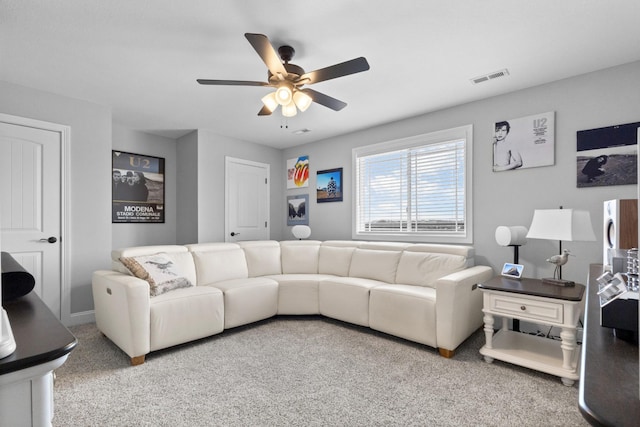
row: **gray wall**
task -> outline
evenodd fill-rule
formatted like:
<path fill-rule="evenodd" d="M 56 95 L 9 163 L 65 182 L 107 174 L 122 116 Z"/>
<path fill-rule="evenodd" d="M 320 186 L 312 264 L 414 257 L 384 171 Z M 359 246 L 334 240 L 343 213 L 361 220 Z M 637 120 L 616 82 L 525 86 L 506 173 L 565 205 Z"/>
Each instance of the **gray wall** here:
<path fill-rule="evenodd" d="M 504 262 L 513 262 L 512 248 L 498 247 L 494 237 L 496 227 L 502 225 L 530 225 L 534 209 L 551 209 L 560 207 L 590 210 L 597 242 L 566 242 L 562 245 L 575 255 L 563 269 L 563 277 L 584 283 L 589 263 L 602 262 L 602 244 L 603 201 L 618 198 L 637 198 L 637 185 L 586 188 L 576 189 L 576 131 L 618 124 L 640 121 L 640 93 L 636 79 L 640 72 L 640 62 L 630 64 L 479 101 L 303 146 L 283 150 L 283 160 L 301 155 L 309 155 L 311 168 L 309 216 L 313 239 L 351 239 L 352 197 L 351 150 L 355 147 L 470 124 L 474 125 L 473 191 L 474 244 L 478 262 L 499 270 Z M 499 120 L 516 118 L 555 110 L 555 166 L 497 172 L 492 172 L 492 124 Z M 557 241 L 531 240 L 520 249 L 520 263 L 525 264 L 525 274 L 530 277 L 547 277 L 553 274 L 553 266 L 544 260 L 558 251 Z M 314 192 L 316 170 L 344 167 L 344 202 L 316 204 Z M 286 219 L 282 219 L 285 239 L 291 234 Z M 296 189 L 287 191 L 287 195 L 307 192 Z"/>
<path fill-rule="evenodd" d="M 91 290 L 91 275 L 93 271 L 109 265 L 112 244 L 110 202 L 110 181 L 98 177 L 110 173 L 111 166 L 110 162 L 112 134 L 111 111 L 106 107 L 87 102 L 60 96 L 0 81 L 0 112 L 70 126 L 71 130 L 70 147 L 70 209 L 68 213 L 71 226 L 64 238 L 69 248 L 70 260 L 69 285 L 71 290 L 70 295 L 63 295 L 63 298 L 70 298 L 71 313 L 80 313 L 94 309 Z"/>
<path fill-rule="evenodd" d="M 134 246 L 176 243 L 176 140 L 142 132 L 129 130 L 115 124 L 113 124 L 113 149 L 140 154 L 165 158 L 165 224 L 112 224 L 112 248 L 118 248 Z"/>
<path fill-rule="evenodd" d="M 199 130 L 197 134 L 197 151 L 190 150 L 191 155 L 195 151 L 196 158 L 185 164 L 197 165 L 197 242 L 204 242 L 224 241 L 225 209 L 224 203 L 225 197 L 225 156 L 269 164 L 271 176 L 270 180 L 271 208 L 270 212 L 271 222 L 270 234 L 273 239 L 279 239 L 282 233 L 282 222 L 277 219 L 284 217 L 283 189 L 284 183 L 282 179 L 283 162 L 281 150 L 218 135 L 211 131 Z M 179 192 L 192 191 L 192 189 L 179 187 Z"/>
<path fill-rule="evenodd" d="M 177 145 L 177 221 L 177 236 L 176 243 L 181 244 L 193 243 L 198 241 L 198 169 L 197 165 L 198 151 L 198 131 L 193 131 L 178 140 Z"/>

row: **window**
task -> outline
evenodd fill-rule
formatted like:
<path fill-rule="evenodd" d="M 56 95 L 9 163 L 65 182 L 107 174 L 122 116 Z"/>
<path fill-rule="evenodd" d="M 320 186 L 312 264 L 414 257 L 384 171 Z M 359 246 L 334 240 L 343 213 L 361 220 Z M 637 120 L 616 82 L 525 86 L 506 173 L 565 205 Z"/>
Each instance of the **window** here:
<path fill-rule="evenodd" d="M 462 243 L 472 243 L 471 204 L 471 177 L 472 125 L 461 127 L 389 142 L 355 148 L 353 154 L 354 188 L 353 237 L 368 239 Z"/>

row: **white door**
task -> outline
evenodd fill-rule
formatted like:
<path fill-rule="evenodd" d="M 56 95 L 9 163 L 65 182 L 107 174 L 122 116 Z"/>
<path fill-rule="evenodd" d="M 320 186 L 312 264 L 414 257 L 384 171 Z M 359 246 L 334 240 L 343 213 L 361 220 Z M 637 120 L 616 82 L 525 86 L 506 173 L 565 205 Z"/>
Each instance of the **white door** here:
<path fill-rule="evenodd" d="M 230 157 L 226 157 L 225 162 L 225 241 L 229 242 L 253 240 L 268 240 L 270 236 L 269 205 L 270 205 L 269 182 L 270 165 Z"/>
<path fill-rule="evenodd" d="M 2 251 L 8 252 L 28 271 L 34 276 L 36 284 L 34 290 L 58 318 L 61 319 L 61 168 L 62 132 L 33 127 L 23 123 L 35 124 L 40 122 L 0 115 L 0 227 L 2 246 Z"/>

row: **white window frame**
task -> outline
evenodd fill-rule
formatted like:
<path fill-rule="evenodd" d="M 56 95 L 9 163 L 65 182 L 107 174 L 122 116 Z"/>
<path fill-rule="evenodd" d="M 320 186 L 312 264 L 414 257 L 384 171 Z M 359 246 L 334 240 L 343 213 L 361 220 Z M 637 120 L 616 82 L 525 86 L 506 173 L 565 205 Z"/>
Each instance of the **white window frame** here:
<path fill-rule="evenodd" d="M 370 145 L 353 148 L 352 153 L 352 173 L 353 177 L 352 184 L 353 197 L 352 202 L 352 239 L 419 242 L 464 244 L 473 244 L 472 172 L 473 128 L 472 124 L 459 127 Z M 454 140 L 465 140 L 465 150 L 464 156 L 465 166 L 465 198 L 464 215 L 465 225 L 464 232 L 428 231 L 418 232 L 414 231 L 398 232 L 377 232 L 358 231 L 358 211 L 359 191 L 357 159 L 359 157 L 388 152 L 415 147 L 446 142 Z"/>

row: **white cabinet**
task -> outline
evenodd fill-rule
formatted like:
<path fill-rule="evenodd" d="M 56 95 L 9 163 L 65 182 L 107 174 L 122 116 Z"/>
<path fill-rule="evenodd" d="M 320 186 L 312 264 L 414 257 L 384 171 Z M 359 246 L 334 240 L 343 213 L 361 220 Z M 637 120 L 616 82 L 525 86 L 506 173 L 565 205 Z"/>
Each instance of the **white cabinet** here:
<path fill-rule="evenodd" d="M 546 284 L 536 279 L 525 279 L 517 280 L 498 277 L 480 285 L 483 295 L 484 328 L 486 341 L 480 352 L 489 363 L 496 359 L 561 377 L 562 383 L 569 386 L 579 379 L 579 365 L 581 346 L 577 344 L 576 331 L 580 315 L 584 306 L 584 286 L 577 284 L 573 287 L 562 288 L 554 285 Z M 507 318 L 529 321 L 533 323 L 554 326 L 561 329 L 560 341 L 509 330 Z M 501 328 L 494 334 L 495 320 L 494 315 L 502 318 Z"/>

